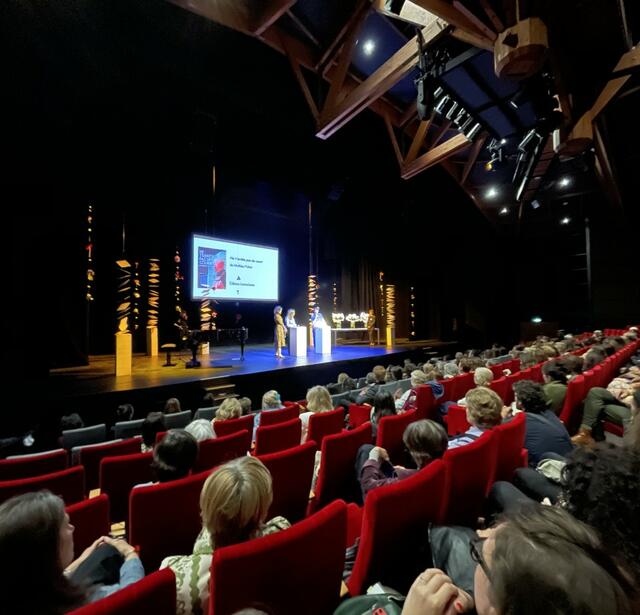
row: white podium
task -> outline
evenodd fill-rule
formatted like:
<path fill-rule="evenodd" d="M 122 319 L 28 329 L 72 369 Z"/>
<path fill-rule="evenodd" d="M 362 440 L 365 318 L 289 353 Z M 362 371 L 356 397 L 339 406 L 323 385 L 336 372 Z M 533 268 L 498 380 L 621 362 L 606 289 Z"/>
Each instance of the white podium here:
<path fill-rule="evenodd" d="M 307 329 L 303 326 L 289 327 L 289 355 L 299 357 L 307 355 Z"/>
<path fill-rule="evenodd" d="M 313 329 L 314 339 L 314 350 L 315 354 L 331 354 L 331 328 L 327 326 L 317 327 Z"/>

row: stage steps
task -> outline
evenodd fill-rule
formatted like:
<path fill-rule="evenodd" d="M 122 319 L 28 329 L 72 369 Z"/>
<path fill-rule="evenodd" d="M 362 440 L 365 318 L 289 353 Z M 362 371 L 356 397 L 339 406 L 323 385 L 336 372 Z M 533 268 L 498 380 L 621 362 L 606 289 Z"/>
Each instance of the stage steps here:
<path fill-rule="evenodd" d="M 223 383 L 214 384 L 203 386 L 206 394 L 212 393 L 215 402 L 222 402 L 224 399 L 232 397 L 236 398 L 240 396 L 235 392 L 235 384 L 228 382 Z"/>

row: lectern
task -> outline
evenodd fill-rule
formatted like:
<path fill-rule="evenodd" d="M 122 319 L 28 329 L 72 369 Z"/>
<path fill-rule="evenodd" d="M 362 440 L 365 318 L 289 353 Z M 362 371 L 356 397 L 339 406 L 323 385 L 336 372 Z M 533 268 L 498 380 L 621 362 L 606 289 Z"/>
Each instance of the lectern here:
<path fill-rule="evenodd" d="M 303 326 L 289 327 L 289 355 L 299 357 L 306 356 L 307 352 L 307 329 Z"/>
<path fill-rule="evenodd" d="M 317 327 L 313 329 L 314 335 L 314 352 L 317 354 L 331 354 L 331 328 L 327 326 L 323 326 L 321 327 Z"/>

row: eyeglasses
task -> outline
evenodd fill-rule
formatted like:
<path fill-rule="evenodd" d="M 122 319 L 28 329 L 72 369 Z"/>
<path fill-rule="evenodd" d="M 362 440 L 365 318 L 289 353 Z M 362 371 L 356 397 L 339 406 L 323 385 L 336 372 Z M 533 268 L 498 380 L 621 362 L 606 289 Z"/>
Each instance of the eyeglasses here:
<path fill-rule="evenodd" d="M 482 545 L 487 539 L 483 537 L 476 537 L 470 541 L 470 554 L 473 561 L 480 566 L 487 577 L 490 578 L 490 573 L 489 569 L 484 560 L 482 554 Z"/>

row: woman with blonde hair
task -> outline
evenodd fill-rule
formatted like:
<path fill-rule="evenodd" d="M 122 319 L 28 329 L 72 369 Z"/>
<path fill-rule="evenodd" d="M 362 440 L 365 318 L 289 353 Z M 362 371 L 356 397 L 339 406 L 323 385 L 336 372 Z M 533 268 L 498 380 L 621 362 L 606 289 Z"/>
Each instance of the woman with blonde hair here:
<path fill-rule="evenodd" d="M 161 564 L 161 568 L 170 567 L 175 574 L 177 590 L 177 615 L 200 615 L 208 611 L 210 572 L 213 554 L 216 548 L 237 544 L 290 527 L 289 522 L 282 517 L 276 517 L 267 522 L 267 514 L 273 498 L 271 475 L 262 462 L 254 457 L 239 457 L 215 469 L 205 482 L 200 495 L 200 505 L 203 527 L 195 542 L 192 554 L 187 556 L 172 556 L 165 558 Z"/>
<path fill-rule="evenodd" d="M 276 351 L 275 356 L 278 358 L 284 358 L 281 351 L 283 346 L 285 346 L 286 329 L 283 321 L 282 314 L 283 308 L 278 304 L 274 309 L 274 321 L 275 325 L 274 332 L 274 339 Z"/>
<path fill-rule="evenodd" d="M 301 413 L 300 418 L 302 422 L 302 436 L 301 441 L 303 444 L 306 440 L 308 435 L 309 418 L 315 413 L 326 412 L 333 410 L 333 403 L 329 391 L 325 386 L 317 385 L 308 390 L 306 397 L 307 405 L 307 412 Z"/>
<path fill-rule="evenodd" d="M 216 411 L 216 414 L 213 422 L 225 420 L 240 418 L 242 415 L 242 407 L 237 398 L 226 398 Z"/>

